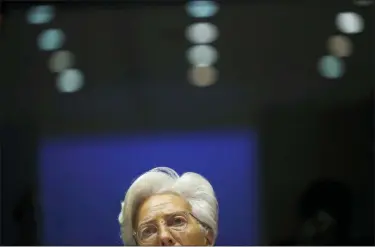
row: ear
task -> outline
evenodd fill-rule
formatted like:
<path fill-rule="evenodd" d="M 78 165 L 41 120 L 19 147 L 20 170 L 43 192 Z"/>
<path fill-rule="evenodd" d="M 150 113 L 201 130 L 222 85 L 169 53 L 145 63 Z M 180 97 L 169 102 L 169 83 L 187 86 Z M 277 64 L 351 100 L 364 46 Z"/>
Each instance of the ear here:
<path fill-rule="evenodd" d="M 206 234 L 206 242 L 207 240 L 206 245 L 209 246 L 213 246 L 214 244 L 214 234 L 212 230 L 208 230 Z"/>

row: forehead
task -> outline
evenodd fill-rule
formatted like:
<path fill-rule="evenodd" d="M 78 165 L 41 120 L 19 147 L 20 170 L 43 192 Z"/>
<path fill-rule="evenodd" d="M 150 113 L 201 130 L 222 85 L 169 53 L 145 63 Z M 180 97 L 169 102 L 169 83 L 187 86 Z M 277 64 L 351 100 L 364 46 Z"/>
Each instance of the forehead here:
<path fill-rule="evenodd" d="M 176 212 L 185 211 L 190 211 L 190 206 L 188 202 L 179 195 L 171 194 L 157 194 L 159 195 L 154 195 L 146 199 L 140 206 L 138 210 L 136 220 L 137 218 L 137 223 L 140 222 L 154 219 L 158 217 Z"/>

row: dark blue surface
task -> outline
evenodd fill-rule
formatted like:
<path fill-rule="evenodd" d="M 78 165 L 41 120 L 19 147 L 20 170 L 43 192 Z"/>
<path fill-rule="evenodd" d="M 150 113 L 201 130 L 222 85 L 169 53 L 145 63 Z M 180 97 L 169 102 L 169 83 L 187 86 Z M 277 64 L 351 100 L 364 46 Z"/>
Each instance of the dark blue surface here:
<path fill-rule="evenodd" d="M 40 172 L 43 227 L 42 232 L 44 245 L 120 245 L 119 228 L 117 220 L 120 208 L 120 202 L 123 198 L 126 190 L 136 176 L 156 166 L 168 166 L 180 173 L 188 171 L 192 171 L 202 174 L 211 182 L 217 194 L 220 208 L 219 235 L 216 245 L 252 245 L 257 243 L 258 228 L 258 212 L 257 183 L 256 134 L 249 130 L 217 131 L 153 134 L 98 136 L 67 137 L 43 140 L 40 146 Z"/>

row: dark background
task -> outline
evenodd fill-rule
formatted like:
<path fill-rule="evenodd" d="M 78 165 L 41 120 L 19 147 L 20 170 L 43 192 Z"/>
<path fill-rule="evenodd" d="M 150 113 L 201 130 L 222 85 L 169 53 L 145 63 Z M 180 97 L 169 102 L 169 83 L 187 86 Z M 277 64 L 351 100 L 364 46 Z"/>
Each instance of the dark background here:
<path fill-rule="evenodd" d="M 1 158 L 2 219 L 1 240 L 3 245 L 37 243 L 36 222 L 21 223 L 31 232 L 28 241 L 20 242 L 19 228 L 13 216 L 14 208 L 27 188 L 37 188 L 37 144 L 40 137 L 73 133 L 131 132 L 135 130 L 182 129 L 200 129 L 221 126 L 251 126 L 258 130 L 260 138 L 262 212 L 262 244 L 290 237 L 298 225 L 296 206 L 299 196 L 308 184 L 318 178 L 333 178 L 349 185 L 354 195 L 354 220 L 352 231 L 356 237 L 373 239 L 373 194 L 373 72 L 373 19 L 370 14 L 373 7 L 361 8 L 348 1 L 327 4 L 318 1 L 295 4 L 271 2 L 267 3 L 223 3 L 219 14 L 211 20 L 220 30 L 221 35 L 215 44 L 221 56 L 217 66 L 221 75 L 218 84 L 209 88 L 194 88 L 185 81 L 187 66 L 184 56 L 189 45 L 183 35 L 185 27 L 193 21 L 179 4 L 162 3 L 150 5 L 146 3 L 132 4 L 77 4 L 59 3 L 57 17 L 50 26 L 62 28 L 68 39 L 64 48 L 76 53 L 77 67 L 84 71 L 87 84 L 83 91 L 70 95 L 62 95 L 57 92 L 53 83 L 55 75 L 49 73 L 46 65 L 50 53 L 37 51 L 35 39 L 38 33 L 46 27 L 28 26 L 25 19 L 26 4 L 11 3 L 5 4 L 5 19 L 1 31 L 1 67 Z M 366 24 L 364 33 L 349 37 L 354 45 L 354 55 L 345 60 L 347 71 L 343 78 L 338 80 L 326 80 L 317 75 L 316 64 L 319 58 L 326 54 L 325 43 L 329 36 L 337 33 L 333 20 L 337 13 L 346 10 L 356 11 L 364 17 Z"/>

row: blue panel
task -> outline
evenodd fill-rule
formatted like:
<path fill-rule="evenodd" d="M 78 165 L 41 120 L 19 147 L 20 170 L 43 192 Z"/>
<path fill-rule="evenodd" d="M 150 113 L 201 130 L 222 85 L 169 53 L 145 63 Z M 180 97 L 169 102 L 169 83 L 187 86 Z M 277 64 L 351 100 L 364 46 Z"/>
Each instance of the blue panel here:
<path fill-rule="evenodd" d="M 136 176 L 156 166 L 168 166 L 180 173 L 188 171 L 192 171 L 202 174 L 211 182 L 218 196 L 220 211 L 219 234 L 217 245 L 252 245 L 257 243 L 257 222 L 258 213 L 256 151 L 256 135 L 249 130 L 223 131 L 183 133 L 147 134 L 130 136 L 122 135 L 113 136 L 67 137 L 56 139 L 45 139 L 40 146 L 40 170 L 42 198 L 43 226 L 44 245 L 120 245 L 119 228 L 117 220 L 120 208 L 120 202 L 123 198 L 126 190 Z"/>

